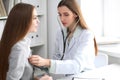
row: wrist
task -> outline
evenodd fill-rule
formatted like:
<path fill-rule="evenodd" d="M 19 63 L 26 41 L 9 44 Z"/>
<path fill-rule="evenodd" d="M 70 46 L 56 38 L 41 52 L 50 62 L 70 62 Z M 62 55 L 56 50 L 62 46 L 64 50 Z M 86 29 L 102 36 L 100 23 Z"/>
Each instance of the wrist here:
<path fill-rule="evenodd" d="M 51 59 L 46 59 L 45 62 L 46 64 L 45 65 L 46 67 L 50 67 L 50 63 L 51 65 L 50 60 Z"/>

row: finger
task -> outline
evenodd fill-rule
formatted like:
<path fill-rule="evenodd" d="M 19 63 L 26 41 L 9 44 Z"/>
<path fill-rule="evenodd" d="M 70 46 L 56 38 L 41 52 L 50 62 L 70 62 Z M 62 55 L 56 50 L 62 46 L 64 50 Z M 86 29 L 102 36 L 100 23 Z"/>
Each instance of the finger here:
<path fill-rule="evenodd" d="M 38 61 L 40 59 L 38 57 L 34 56 L 33 56 L 29 58 L 28 57 L 29 61 Z"/>
<path fill-rule="evenodd" d="M 37 55 L 31 55 L 30 59 L 31 58 L 37 58 L 41 56 Z"/>

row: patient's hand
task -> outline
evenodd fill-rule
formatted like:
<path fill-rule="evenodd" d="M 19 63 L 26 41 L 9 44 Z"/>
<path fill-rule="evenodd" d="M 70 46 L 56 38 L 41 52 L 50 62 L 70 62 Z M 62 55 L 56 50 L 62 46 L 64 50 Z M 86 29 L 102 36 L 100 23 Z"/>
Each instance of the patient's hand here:
<path fill-rule="evenodd" d="M 35 76 L 35 80 L 53 80 L 51 76 L 45 75 L 40 78 L 36 77 Z"/>

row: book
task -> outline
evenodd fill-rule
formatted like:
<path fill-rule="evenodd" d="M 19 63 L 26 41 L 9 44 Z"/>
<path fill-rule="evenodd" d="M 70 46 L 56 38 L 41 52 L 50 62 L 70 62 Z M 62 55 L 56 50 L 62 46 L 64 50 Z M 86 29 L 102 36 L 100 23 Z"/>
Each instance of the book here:
<path fill-rule="evenodd" d="M 5 7 L 7 15 L 8 13 L 9 15 L 10 10 L 11 10 L 15 3 L 15 1 L 13 0 L 3 0 L 3 3 Z"/>
<path fill-rule="evenodd" d="M 7 16 L 6 10 L 2 0 L 0 0 L 0 17 Z"/>

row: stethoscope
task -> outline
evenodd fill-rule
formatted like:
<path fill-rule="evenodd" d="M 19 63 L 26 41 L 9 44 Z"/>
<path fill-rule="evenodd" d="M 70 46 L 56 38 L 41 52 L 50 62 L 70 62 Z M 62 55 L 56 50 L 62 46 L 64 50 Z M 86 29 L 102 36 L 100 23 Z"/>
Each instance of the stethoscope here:
<path fill-rule="evenodd" d="M 69 36 L 72 32 L 73 31 L 70 31 L 68 32 L 66 37 L 65 37 L 63 29 L 64 28 L 63 24 L 62 24 L 60 19 L 58 15 L 57 19 L 60 26 L 61 31 L 63 39 L 63 54 L 60 60 L 64 60 L 63 59 L 65 53 L 66 47 L 66 42 Z M 75 23 L 73 28 L 71 29 L 74 30 L 75 29 L 77 24 L 78 24 L 79 20 L 79 18 L 76 23 Z"/>

